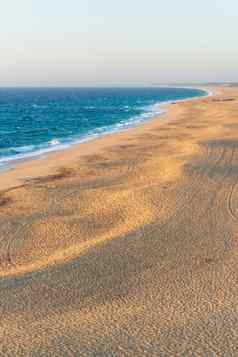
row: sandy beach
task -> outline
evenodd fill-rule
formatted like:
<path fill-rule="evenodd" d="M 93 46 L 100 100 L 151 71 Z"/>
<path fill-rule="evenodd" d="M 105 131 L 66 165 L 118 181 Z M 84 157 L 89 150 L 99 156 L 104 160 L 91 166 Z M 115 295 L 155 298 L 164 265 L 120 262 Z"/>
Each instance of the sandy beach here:
<path fill-rule="evenodd" d="M 0 356 L 169 356 L 238 356 L 238 185 L 238 87 L 213 87 L 214 96 L 171 104 L 167 113 L 128 131 L 110 135 L 50 155 L 46 158 L 21 163 L 9 171 L 0 173 Z"/>

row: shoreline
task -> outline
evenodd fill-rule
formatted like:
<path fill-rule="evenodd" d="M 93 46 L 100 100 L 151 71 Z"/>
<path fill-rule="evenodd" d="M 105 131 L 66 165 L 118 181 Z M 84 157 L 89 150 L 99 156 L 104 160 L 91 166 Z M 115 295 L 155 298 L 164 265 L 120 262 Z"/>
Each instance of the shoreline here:
<path fill-rule="evenodd" d="M 177 88 L 198 89 L 208 94 L 203 96 L 189 97 L 184 99 L 172 100 L 153 104 L 152 106 L 158 106 L 160 113 L 150 117 L 150 118 L 142 120 L 137 123 L 132 123 L 129 127 L 110 132 L 105 132 L 98 136 L 93 138 L 88 138 L 80 142 L 78 142 L 67 144 L 67 147 L 48 151 L 44 154 L 36 154 L 27 158 L 18 159 L 12 160 L 9 166 L 3 167 L 0 168 L 0 175 L 1 179 L 0 186 L 0 191 L 12 188 L 22 184 L 26 180 L 33 179 L 38 176 L 35 174 L 30 173 L 30 166 L 37 166 L 33 163 L 39 163 L 40 167 L 45 162 L 50 159 L 50 161 L 54 160 L 60 160 L 60 155 L 68 152 L 71 153 L 72 151 L 77 154 L 81 147 L 82 151 L 79 156 L 87 155 L 89 153 L 96 151 L 88 146 L 99 143 L 99 150 L 102 150 L 108 146 L 106 142 L 103 143 L 104 139 L 114 140 L 112 136 L 118 137 L 117 135 L 125 133 L 132 133 L 133 130 L 144 126 L 162 118 L 164 123 L 166 115 L 174 104 L 184 103 L 194 101 L 211 97 L 217 95 L 209 88 L 193 86 L 195 87 L 185 87 L 167 86 L 170 88 Z M 42 175 L 37 169 L 37 175 L 41 176 L 47 174 L 52 174 L 53 170 L 57 170 L 58 166 L 50 164 L 50 166 Z M 29 172 L 29 174 L 23 174 L 22 170 Z"/>

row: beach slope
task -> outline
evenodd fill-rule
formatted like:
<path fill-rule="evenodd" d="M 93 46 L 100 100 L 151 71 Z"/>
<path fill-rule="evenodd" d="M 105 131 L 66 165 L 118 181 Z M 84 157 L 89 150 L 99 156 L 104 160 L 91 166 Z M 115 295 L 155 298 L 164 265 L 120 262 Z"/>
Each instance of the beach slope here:
<path fill-rule="evenodd" d="M 171 104 L 168 112 L 159 118 L 122 133 L 114 134 L 78 146 L 66 151 L 52 154 L 48 158 L 20 164 L 15 169 L 1 174 L 0 183 L 0 356 L 212 356 L 238 356 L 238 326 L 237 322 L 238 288 L 238 87 L 218 87 L 212 89 L 216 96 Z"/>

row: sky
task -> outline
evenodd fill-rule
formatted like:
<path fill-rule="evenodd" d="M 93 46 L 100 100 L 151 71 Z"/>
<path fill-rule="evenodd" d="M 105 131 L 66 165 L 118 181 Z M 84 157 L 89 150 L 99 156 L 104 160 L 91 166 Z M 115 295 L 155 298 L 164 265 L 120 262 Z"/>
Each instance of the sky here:
<path fill-rule="evenodd" d="M 238 0 L 85 0 L 0 0 L 0 86 L 70 86 L 93 85 L 117 85 L 219 81 L 238 81 L 238 47 L 237 43 L 238 27 Z"/>

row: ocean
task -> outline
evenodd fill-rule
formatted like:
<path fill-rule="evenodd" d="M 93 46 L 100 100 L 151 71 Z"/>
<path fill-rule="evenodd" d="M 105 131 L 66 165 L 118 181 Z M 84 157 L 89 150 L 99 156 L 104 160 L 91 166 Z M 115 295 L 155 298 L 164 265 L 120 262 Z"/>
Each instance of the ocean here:
<path fill-rule="evenodd" d="M 129 128 L 162 113 L 161 104 L 200 96 L 207 96 L 207 92 L 198 89 L 158 87 L 144 87 L 140 88 L 0 88 L 0 168 L 8 167 L 13 161 L 38 156 L 43 156 L 49 152 L 67 148 L 74 144 L 86 141 L 99 136 Z"/>

